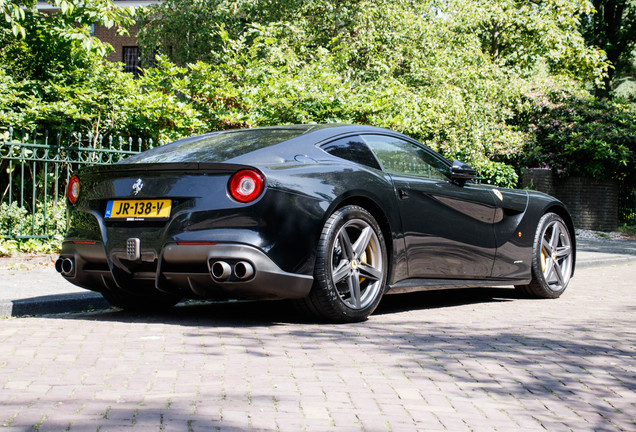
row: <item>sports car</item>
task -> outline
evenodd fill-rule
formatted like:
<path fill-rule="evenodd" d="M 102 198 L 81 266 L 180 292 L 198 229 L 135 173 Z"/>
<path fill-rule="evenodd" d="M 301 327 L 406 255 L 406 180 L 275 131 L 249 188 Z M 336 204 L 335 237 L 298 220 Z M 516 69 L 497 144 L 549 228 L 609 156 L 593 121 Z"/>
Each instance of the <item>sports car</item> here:
<path fill-rule="evenodd" d="M 376 309 L 384 294 L 444 288 L 515 286 L 526 295 L 543 298 L 558 298 L 566 288 L 575 268 L 575 240 L 573 222 L 565 206 L 552 196 L 529 190 L 516 190 L 477 184 L 474 169 L 459 161 L 450 162 L 420 142 L 396 132 L 374 126 L 339 125 L 295 125 L 221 131 L 184 139 L 140 153 L 114 165 L 87 167 L 71 178 L 68 185 L 68 230 L 56 268 L 67 280 L 79 286 L 99 292 L 113 305 L 124 309 L 149 311 L 173 306 L 181 299 L 291 299 L 313 319 L 332 322 L 352 322 L 364 320 Z"/>

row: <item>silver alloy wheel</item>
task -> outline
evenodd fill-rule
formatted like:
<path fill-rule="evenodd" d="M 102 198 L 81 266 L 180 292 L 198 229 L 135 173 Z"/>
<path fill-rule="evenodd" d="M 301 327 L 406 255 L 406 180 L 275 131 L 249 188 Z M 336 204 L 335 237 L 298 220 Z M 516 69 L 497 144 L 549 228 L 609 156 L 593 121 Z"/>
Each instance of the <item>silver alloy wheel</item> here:
<path fill-rule="evenodd" d="M 377 298 L 378 291 L 382 288 L 384 266 L 379 239 L 372 227 L 366 221 L 359 219 L 351 219 L 340 229 L 336 236 L 331 253 L 331 276 L 333 283 L 336 287 L 341 301 L 349 308 L 359 310 L 366 308 Z"/>
<path fill-rule="evenodd" d="M 549 288 L 554 291 L 558 291 L 564 289 L 567 285 L 571 276 L 573 260 L 573 251 L 569 232 L 567 228 L 561 220 L 553 220 L 546 225 L 542 234 L 541 241 L 541 267 L 544 279 Z"/>

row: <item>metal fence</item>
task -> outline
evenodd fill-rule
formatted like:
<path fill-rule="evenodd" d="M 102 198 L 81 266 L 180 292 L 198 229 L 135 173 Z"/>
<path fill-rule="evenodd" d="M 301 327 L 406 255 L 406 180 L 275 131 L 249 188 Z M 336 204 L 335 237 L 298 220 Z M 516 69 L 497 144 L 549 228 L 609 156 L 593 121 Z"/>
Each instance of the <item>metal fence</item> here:
<path fill-rule="evenodd" d="M 64 218 L 64 209 L 67 183 L 71 176 L 82 166 L 114 163 L 128 156 L 153 147 L 153 141 L 138 139 L 77 133 L 68 131 L 57 132 L 15 131 L 11 128 L 0 137 L 0 238 L 9 239 L 49 238 L 60 218 Z"/>

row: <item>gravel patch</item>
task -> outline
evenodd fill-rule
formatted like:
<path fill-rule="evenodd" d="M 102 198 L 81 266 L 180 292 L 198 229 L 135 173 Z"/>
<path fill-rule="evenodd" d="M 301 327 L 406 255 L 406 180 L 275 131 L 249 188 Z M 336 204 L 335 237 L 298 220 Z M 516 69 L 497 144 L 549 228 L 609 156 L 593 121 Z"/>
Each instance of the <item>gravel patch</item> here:
<path fill-rule="evenodd" d="M 619 232 L 603 232 L 599 231 L 576 229 L 576 239 L 605 240 L 609 241 L 614 240 L 633 239 L 636 237 Z"/>

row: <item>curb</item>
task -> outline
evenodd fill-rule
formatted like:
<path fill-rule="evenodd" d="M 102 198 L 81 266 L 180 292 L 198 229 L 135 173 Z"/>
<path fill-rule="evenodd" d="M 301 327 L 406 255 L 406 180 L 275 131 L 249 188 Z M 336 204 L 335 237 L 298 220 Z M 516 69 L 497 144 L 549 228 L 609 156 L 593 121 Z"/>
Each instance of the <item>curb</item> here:
<path fill-rule="evenodd" d="M 15 300 L 7 301 L 0 303 L 0 318 L 9 317 L 32 316 L 86 311 L 89 310 L 110 308 L 111 306 L 100 294 L 89 292 L 84 293 L 73 293 L 44 296 Z"/>
<path fill-rule="evenodd" d="M 593 260 L 589 260 L 579 261 L 576 262 L 575 270 L 580 269 L 598 267 L 610 265 L 630 263 L 631 262 L 636 262 L 636 256 L 614 256 L 616 257 L 601 258 Z"/>

